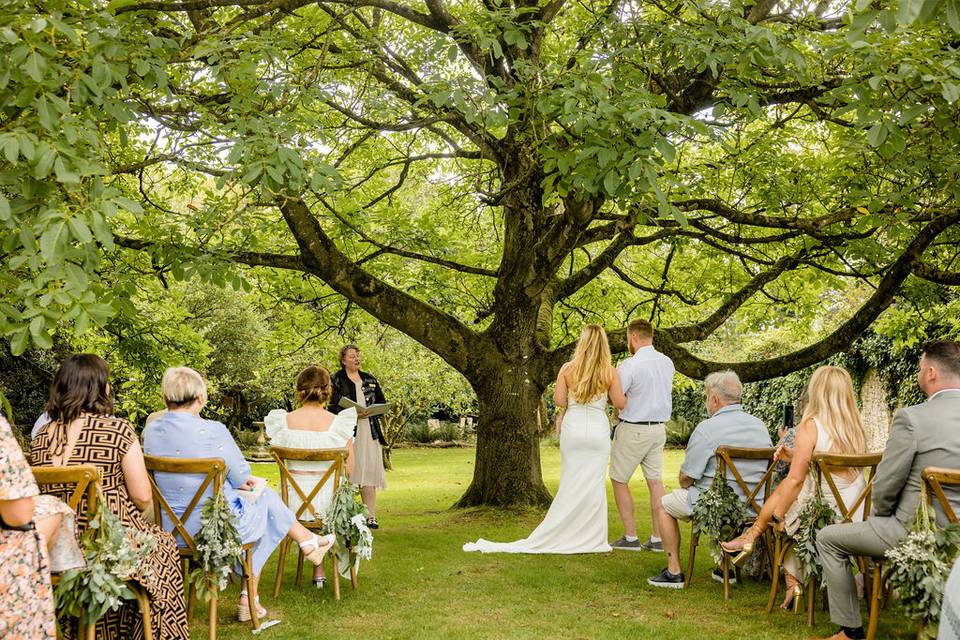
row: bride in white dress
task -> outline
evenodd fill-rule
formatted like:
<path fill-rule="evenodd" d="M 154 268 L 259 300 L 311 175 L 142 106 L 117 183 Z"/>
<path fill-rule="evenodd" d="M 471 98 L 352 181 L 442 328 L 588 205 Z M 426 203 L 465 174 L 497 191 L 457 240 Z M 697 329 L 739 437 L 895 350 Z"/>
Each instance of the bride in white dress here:
<path fill-rule="evenodd" d="M 543 521 L 527 538 L 507 543 L 496 543 L 482 539 L 463 545 L 463 550 L 490 553 L 566 554 L 608 552 L 608 516 L 606 488 L 606 471 L 610 453 L 609 422 L 606 412 L 607 400 L 621 410 L 626 402 L 616 371 L 612 364 L 608 339 L 602 327 L 593 324 L 584 326 L 571 361 L 563 365 L 558 375 L 554 397 L 556 406 L 565 409 L 556 429 L 560 438 L 561 474 L 558 491 Z"/>

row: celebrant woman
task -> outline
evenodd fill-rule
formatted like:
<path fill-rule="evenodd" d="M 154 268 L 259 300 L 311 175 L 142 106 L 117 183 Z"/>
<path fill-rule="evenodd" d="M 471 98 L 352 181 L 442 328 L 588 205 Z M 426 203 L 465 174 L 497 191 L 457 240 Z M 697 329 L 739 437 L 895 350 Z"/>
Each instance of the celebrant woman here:
<path fill-rule="evenodd" d="M 340 369 L 332 378 L 333 391 L 328 411 L 336 414 L 343 410 L 340 401 L 345 397 L 358 406 L 354 445 L 354 467 L 351 477 L 351 483 L 360 487 L 362 499 L 367 508 L 369 516 L 367 522 L 368 528 L 377 529 L 379 525 L 376 515 L 376 489 L 386 489 L 386 479 L 382 449 L 387 443 L 380 427 L 379 417 L 366 412 L 366 406 L 386 403 L 381 386 L 373 375 L 360 370 L 360 350 L 355 344 L 348 344 L 341 348 L 339 354 Z"/>

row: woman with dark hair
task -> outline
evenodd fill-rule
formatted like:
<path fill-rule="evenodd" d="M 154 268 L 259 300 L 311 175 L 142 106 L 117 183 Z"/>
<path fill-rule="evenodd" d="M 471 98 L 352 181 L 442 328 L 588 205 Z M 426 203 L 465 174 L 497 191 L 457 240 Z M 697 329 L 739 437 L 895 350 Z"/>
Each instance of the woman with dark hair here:
<path fill-rule="evenodd" d="M 51 421 L 41 427 L 32 440 L 31 461 L 34 466 L 55 466 L 89 464 L 99 467 L 102 473 L 101 498 L 110 510 L 124 525 L 149 533 L 156 538 L 157 545 L 131 576 L 149 593 L 154 638 L 161 640 L 188 638 L 182 578 L 177 547 L 172 536 L 146 521 L 142 514 L 152 507 L 152 493 L 139 441 L 129 422 L 113 415 L 107 363 L 96 355 L 80 354 L 66 358 L 55 376 L 46 410 Z M 134 601 L 128 601 L 119 610 L 109 613 L 97 623 L 96 638 L 124 640 L 143 637 L 142 619 Z M 61 492 L 51 491 L 56 497 L 67 500 L 69 491 L 65 489 Z M 63 630 L 65 635 L 72 634 L 72 627 L 68 624 Z"/>
<path fill-rule="evenodd" d="M 281 409 L 272 410 L 264 419 L 265 429 L 273 445 L 290 448 L 311 450 L 338 448 L 347 448 L 349 452 L 346 465 L 348 474 L 352 472 L 354 464 L 353 447 L 354 432 L 357 421 L 356 409 L 347 409 L 336 415 L 325 408 L 332 394 L 331 376 L 324 367 L 309 365 L 298 375 L 295 388 L 295 395 L 299 408 L 289 413 Z M 308 496 L 330 467 L 330 461 L 288 461 L 287 466 L 301 490 Z M 327 482 L 312 499 L 313 510 L 321 516 L 328 510 L 333 498 L 333 485 Z M 324 588 L 325 578 L 322 565 L 315 565 L 313 581 L 316 588 Z M 303 500 L 294 492 L 290 492 L 288 505 L 293 512 L 298 512 Z M 300 518 L 309 518 L 309 511 L 305 511 Z"/>
<path fill-rule="evenodd" d="M 352 484 L 360 486 L 362 499 L 368 510 L 369 516 L 367 523 L 372 530 L 379 527 L 376 515 L 376 489 L 386 489 L 386 478 L 381 445 L 387 444 L 381 429 L 378 416 L 371 416 L 363 409 L 373 404 L 386 403 L 381 386 L 375 377 L 368 373 L 360 370 L 360 350 L 355 344 L 348 344 L 341 348 L 339 354 L 340 369 L 332 378 L 333 391 L 328 410 L 335 414 L 344 410 L 339 406 L 340 398 L 345 397 L 359 405 L 354 444 L 355 461 L 351 479 Z"/>

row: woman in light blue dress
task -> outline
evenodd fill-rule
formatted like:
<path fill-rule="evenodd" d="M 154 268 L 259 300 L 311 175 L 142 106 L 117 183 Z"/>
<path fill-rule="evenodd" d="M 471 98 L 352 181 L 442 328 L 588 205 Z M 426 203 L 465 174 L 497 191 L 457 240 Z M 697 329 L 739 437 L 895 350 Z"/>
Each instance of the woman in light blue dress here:
<path fill-rule="evenodd" d="M 286 536 L 297 542 L 308 560 L 319 566 L 326 552 L 332 547 L 333 536 L 318 537 L 298 523 L 293 512 L 284 505 L 276 492 L 266 488 L 255 502 L 240 496 L 238 490 L 252 489 L 254 485 L 250 467 L 227 429 L 222 423 L 201 418 L 199 414 L 207 399 L 205 383 L 199 373 L 186 367 L 168 369 L 164 374 L 162 385 L 167 412 L 149 424 L 143 432 L 144 450 L 147 455 L 178 458 L 223 458 L 227 469 L 224 496 L 235 521 L 242 543 L 254 543 L 253 558 L 253 575 L 249 583 L 261 617 L 267 614 L 256 594 L 260 573 L 270 555 Z M 159 490 L 178 516 L 183 513 L 202 482 L 203 476 L 199 474 L 174 474 L 158 472 L 154 475 Z M 192 536 L 201 528 L 202 501 L 193 511 L 184 525 Z M 237 613 L 242 622 L 250 619 L 247 592 L 242 591 Z M 172 524 L 165 517 L 162 526 L 167 530 L 172 530 Z M 212 488 L 207 488 L 207 497 L 212 496 Z"/>

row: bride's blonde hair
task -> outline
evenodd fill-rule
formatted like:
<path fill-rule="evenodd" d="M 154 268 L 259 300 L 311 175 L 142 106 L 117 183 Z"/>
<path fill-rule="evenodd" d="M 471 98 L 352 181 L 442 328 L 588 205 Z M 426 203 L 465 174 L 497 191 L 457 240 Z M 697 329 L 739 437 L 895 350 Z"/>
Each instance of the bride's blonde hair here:
<path fill-rule="evenodd" d="M 862 454 L 866 452 L 866 437 L 855 399 L 852 381 L 848 372 L 843 368 L 832 366 L 820 366 L 813 374 L 808 385 L 808 401 L 802 417 L 804 421 L 814 416 L 832 440 L 836 449 L 833 453 L 852 454 Z"/>
<path fill-rule="evenodd" d="M 570 395 L 578 402 L 586 403 L 607 390 L 611 382 L 611 353 L 607 336 L 603 328 L 596 324 L 588 324 L 583 327 L 580 338 L 576 346 L 572 360 L 568 379 Z"/>

